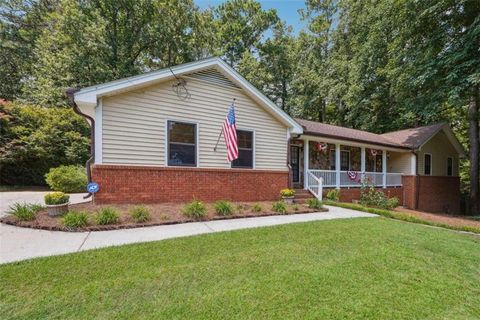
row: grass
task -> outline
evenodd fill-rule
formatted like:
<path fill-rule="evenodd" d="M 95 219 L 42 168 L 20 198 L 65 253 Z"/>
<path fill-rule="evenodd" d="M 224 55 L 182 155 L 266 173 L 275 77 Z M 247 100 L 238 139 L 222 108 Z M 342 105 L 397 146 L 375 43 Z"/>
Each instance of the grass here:
<path fill-rule="evenodd" d="M 334 206 L 366 212 L 380 215 L 385 217 L 394 219 L 404 221 L 439 227 L 445 228 L 458 231 L 462 231 L 476 233 L 480 234 L 480 228 L 464 225 L 466 226 L 458 226 L 435 222 L 419 218 L 409 214 L 384 209 L 367 207 L 358 204 L 341 202 L 325 201 L 324 200 L 324 204 Z"/>
<path fill-rule="evenodd" d="M 4 319 L 14 318 L 33 319 L 57 318 L 90 319 L 94 318 L 149 319 L 389 319 L 480 319 L 480 237 L 456 233 L 441 229 L 426 228 L 422 225 L 402 223 L 382 218 L 359 218 L 294 224 L 219 233 L 82 252 L 69 255 L 43 258 L 0 266 L 0 313 Z"/>

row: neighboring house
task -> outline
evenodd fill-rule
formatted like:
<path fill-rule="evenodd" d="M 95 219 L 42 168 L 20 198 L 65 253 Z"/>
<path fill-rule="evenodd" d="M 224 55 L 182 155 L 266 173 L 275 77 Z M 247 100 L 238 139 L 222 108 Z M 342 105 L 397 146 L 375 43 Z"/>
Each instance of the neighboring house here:
<path fill-rule="evenodd" d="M 324 193 L 329 188 L 342 188 L 342 200 L 348 201 L 359 198 L 359 179 L 363 174 L 376 186 L 385 189 L 386 193 L 399 197 L 404 206 L 429 211 L 444 211 L 457 212 L 459 208 L 459 191 L 458 162 L 463 150 L 448 125 L 440 124 L 381 135 L 304 120 L 291 118 L 230 67 L 218 58 L 212 58 L 69 92 L 73 106 L 92 123 L 94 151 L 91 179 L 100 185 L 100 191 L 94 196 L 97 203 L 121 202 L 126 203 L 169 202 L 189 201 L 195 199 L 210 201 L 221 199 L 237 201 L 277 200 L 280 189 L 290 186 L 307 189 L 317 196 L 322 177 Z M 240 158 L 229 164 L 223 137 L 215 148 L 225 117 L 233 99 L 235 99 Z"/>

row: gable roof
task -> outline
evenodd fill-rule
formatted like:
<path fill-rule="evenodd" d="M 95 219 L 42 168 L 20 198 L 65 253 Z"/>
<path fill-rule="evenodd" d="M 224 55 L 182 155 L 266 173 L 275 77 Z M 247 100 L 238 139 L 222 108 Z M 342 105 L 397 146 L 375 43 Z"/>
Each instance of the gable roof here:
<path fill-rule="evenodd" d="M 418 149 L 427 142 L 430 138 L 441 130 L 445 125 L 445 123 L 438 123 L 431 125 L 425 126 L 396 131 L 383 134 L 381 136 L 394 142 L 400 144 L 407 146 L 413 149 Z"/>
<path fill-rule="evenodd" d="M 296 119 L 297 122 L 303 126 L 305 134 L 317 135 L 327 137 L 367 143 L 383 146 L 398 148 L 408 149 L 408 147 L 385 138 L 381 135 L 360 130 L 347 128 L 333 125 L 301 119 Z"/>
<path fill-rule="evenodd" d="M 273 116 L 282 123 L 289 127 L 291 133 L 300 134 L 303 132 L 302 127 L 258 90 L 245 79 L 237 72 L 219 58 L 214 57 L 193 62 L 179 65 L 169 68 L 138 75 L 84 88 L 74 93 L 74 100 L 80 106 L 96 106 L 98 98 L 105 96 L 110 96 L 148 86 L 170 79 L 174 78 L 172 72 L 177 76 L 185 75 L 190 73 L 204 70 L 214 68 L 239 87 L 244 90 L 246 94 L 263 107 Z"/>
<path fill-rule="evenodd" d="M 305 134 L 320 136 L 328 138 L 333 138 L 366 143 L 381 146 L 390 147 L 413 150 L 418 150 L 434 136 L 438 133 L 443 130 L 447 137 L 459 154 L 463 156 L 464 152 L 463 148 L 448 124 L 444 123 L 440 123 L 426 126 L 380 134 L 371 133 L 366 131 L 358 130 L 301 119 L 295 119 L 298 123 L 302 125 Z"/>

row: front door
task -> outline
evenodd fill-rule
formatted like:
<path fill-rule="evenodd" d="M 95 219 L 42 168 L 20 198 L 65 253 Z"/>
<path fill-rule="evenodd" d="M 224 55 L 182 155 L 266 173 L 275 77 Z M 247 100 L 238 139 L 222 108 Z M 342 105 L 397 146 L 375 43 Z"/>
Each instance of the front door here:
<path fill-rule="evenodd" d="M 292 173 L 293 183 L 295 184 L 299 184 L 300 182 L 300 150 L 299 146 L 291 146 L 291 163 Z"/>

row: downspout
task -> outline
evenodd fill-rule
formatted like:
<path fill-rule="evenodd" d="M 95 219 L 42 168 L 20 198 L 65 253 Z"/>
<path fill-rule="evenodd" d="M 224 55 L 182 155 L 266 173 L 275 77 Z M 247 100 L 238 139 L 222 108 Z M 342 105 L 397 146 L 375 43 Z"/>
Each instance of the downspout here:
<path fill-rule="evenodd" d="M 95 157 L 95 120 L 87 114 L 82 113 L 74 99 L 74 94 L 80 89 L 73 88 L 69 88 L 66 92 L 70 106 L 72 106 L 74 112 L 83 117 L 90 126 L 90 134 L 91 138 L 90 149 L 90 158 L 86 162 L 85 166 L 86 166 L 87 179 L 88 183 L 92 182 L 91 175 L 91 165 L 94 161 Z M 82 197 L 85 199 L 89 198 L 94 194 L 89 192 L 86 196 Z"/>
<path fill-rule="evenodd" d="M 419 173 L 418 156 L 417 150 L 414 150 L 413 153 L 415 156 L 416 178 L 416 183 L 414 208 L 415 210 L 418 209 L 419 198 L 420 194 L 420 177 Z"/>

